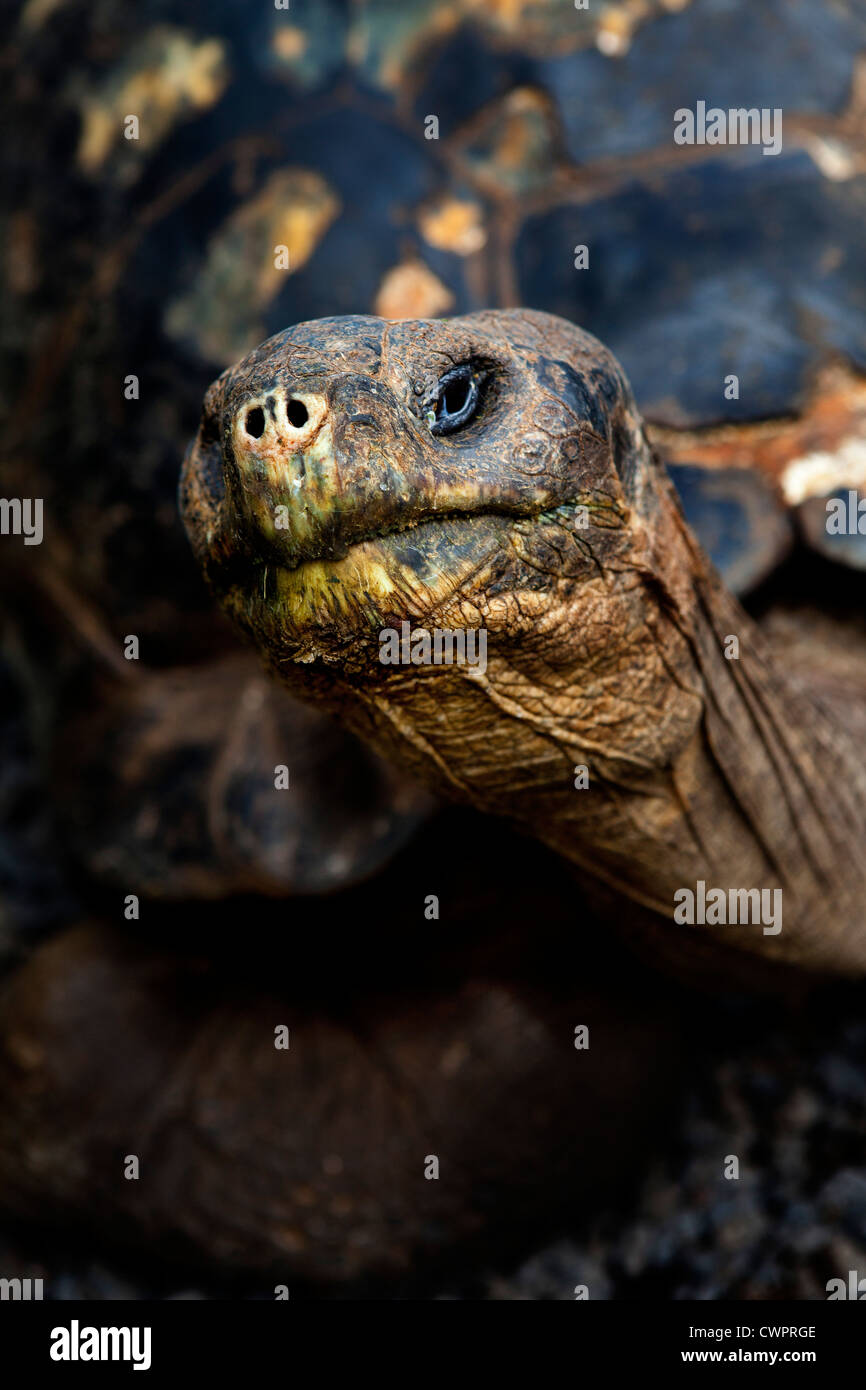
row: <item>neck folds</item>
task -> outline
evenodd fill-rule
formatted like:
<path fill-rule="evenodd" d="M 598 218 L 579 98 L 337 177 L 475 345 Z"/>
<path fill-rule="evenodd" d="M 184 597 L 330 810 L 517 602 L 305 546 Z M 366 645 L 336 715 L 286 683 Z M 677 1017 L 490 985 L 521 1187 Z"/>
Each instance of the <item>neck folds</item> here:
<path fill-rule="evenodd" d="M 515 644 L 491 630 L 485 673 L 402 671 L 374 693 L 357 691 L 355 727 L 447 793 L 512 820 L 575 864 L 587 889 L 596 889 L 619 918 L 641 924 L 657 952 L 676 958 L 717 959 L 719 945 L 756 976 L 763 960 L 842 974 L 866 970 L 866 774 L 856 740 L 770 652 L 760 632 L 710 572 L 662 478 L 655 480 L 650 520 L 636 518 L 631 552 L 576 591 L 557 592 L 532 631 Z"/>

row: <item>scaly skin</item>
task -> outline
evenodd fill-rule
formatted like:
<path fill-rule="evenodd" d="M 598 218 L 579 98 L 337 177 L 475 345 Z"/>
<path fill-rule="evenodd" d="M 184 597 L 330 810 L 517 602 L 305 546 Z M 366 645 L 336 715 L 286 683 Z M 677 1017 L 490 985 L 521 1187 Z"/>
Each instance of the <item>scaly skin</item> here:
<path fill-rule="evenodd" d="M 774 658 L 760 633 L 710 570 L 651 451 L 622 371 L 600 343 L 562 320 L 526 311 L 502 311 L 451 320 L 393 323 L 365 317 L 300 324 L 266 343 L 217 381 L 207 395 L 200 432 L 186 459 L 180 497 L 194 549 L 219 599 L 293 691 L 339 712 L 354 730 L 443 792 L 514 821 L 579 867 L 585 888 L 659 956 L 764 982 L 767 963 L 849 975 L 866 969 L 864 838 L 866 831 L 866 777 L 857 740 L 817 694 Z M 757 922 L 683 928 L 673 922 L 674 894 L 702 880 L 710 887 L 783 890 L 783 930 L 768 935 Z M 379 662 L 379 633 L 408 619 L 414 627 L 487 629 L 488 666 L 386 666 Z M 431 433 L 428 416 L 442 374 L 467 362 L 483 381 L 479 413 L 453 435 Z M 302 401 L 307 421 L 293 427 L 286 410 L 289 400 Z M 588 765 L 590 788 L 575 790 L 573 768 Z M 728 636 L 738 637 L 739 658 L 724 655 Z"/>

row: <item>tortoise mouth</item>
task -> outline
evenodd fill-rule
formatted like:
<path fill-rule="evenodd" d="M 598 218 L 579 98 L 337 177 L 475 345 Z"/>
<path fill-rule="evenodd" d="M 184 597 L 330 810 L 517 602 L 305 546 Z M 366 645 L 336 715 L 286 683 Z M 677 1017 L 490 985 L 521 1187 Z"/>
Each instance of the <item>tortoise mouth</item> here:
<path fill-rule="evenodd" d="M 281 662 L 314 660 L 333 653 L 362 662 L 374 634 L 405 620 L 450 629 L 477 626 L 482 617 L 504 613 L 516 591 L 541 593 L 547 586 L 566 532 L 576 527 L 575 510 L 589 510 L 582 499 L 476 500 L 474 505 L 430 507 L 413 515 L 394 516 L 363 529 L 353 524 L 350 535 L 306 537 L 306 553 L 285 555 L 268 545 L 238 549 L 210 573 L 229 613 Z M 586 498 L 589 507 L 606 514 L 608 523 L 622 520 L 616 507 Z"/>
<path fill-rule="evenodd" d="M 472 507 L 453 506 L 433 509 L 413 516 L 397 516 L 391 521 L 367 529 L 359 528 L 349 536 L 337 536 L 328 545 L 303 547 L 296 559 L 278 558 L 278 567 L 286 573 L 294 574 L 302 572 L 305 567 L 322 563 L 336 563 L 351 559 L 353 552 L 380 542 L 395 541 L 398 545 L 402 537 L 410 538 L 429 527 L 449 527 L 453 530 L 487 518 L 496 518 L 508 522 L 535 520 L 553 509 L 550 503 L 524 504 L 486 501 L 483 505 Z"/>
<path fill-rule="evenodd" d="M 530 522 L 535 513 L 485 509 L 434 514 L 354 541 L 336 554 L 318 555 L 289 566 L 260 553 L 252 569 L 223 574 L 225 603 L 238 620 L 284 659 L 312 660 L 315 653 L 359 642 L 384 628 L 406 618 L 416 623 L 458 608 L 466 601 L 479 612 L 485 609 L 491 588 L 514 568 L 516 527 Z M 443 626 L 466 626 L 456 620 Z"/>

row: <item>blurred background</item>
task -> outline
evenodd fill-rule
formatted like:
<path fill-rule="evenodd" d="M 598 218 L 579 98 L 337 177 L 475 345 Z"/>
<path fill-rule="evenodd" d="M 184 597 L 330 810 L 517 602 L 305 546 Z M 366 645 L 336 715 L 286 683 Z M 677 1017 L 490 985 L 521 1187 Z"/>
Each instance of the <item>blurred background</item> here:
<path fill-rule="evenodd" d="M 837 554 L 823 528 L 823 496 L 863 466 L 866 414 L 866 0 L 628 0 L 579 8 L 570 0 L 293 0 L 286 6 L 237 0 L 29 0 L 4 12 L 2 51 L 2 493 L 45 498 L 44 545 L 2 549 L 4 641 L 0 678 L 0 942 L 8 978 L 44 940 L 85 918 L 114 913 L 121 890 L 164 904 L 194 928 L 200 903 L 256 902 L 348 892 L 409 854 L 423 824 L 448 844 L 449 816 L 338 735 L 319 752 L 342 769 L 335 795 L 274 820 L 258 808 L 255 777 L 289 733 L 307 748 L 318 739 L 256 679 L 200 582 L 176 512 L 177 473 L 210 380 L 263 338 L 300 320 L 355 312 L 414 319 L 520 304 L 566 316 L 596 334 L 620 357 L 660 451 L 673 463 L 688 507 L 712 510 L 714 470 L 743 470 L 742 506 L 718 522 L 714 557 L 758 615 L 780 600 L 863 613 L 866 554 L 858 537 Z M 549 1231 L 504 1261 L 492 1253 L 429 1290 L 447 1296 L 558 1298 L 589 1282 L 595 1297 L 822 1298 L 827 1279 L 866 1268 L 866 1031 L 862 989 L 826 990 L 804 1005 L 678 1000 L 689 1056 L 666 1133 L 595 1221 Z M 103 1255 L 100 1232 L 55 1240 L 12 1218 L 0 1242 L 0 1274 L 51 1268 L 54 1297 L 206 1296 L 209 1281 Z M 782 108 L 783 148 L 675 145 L 674 111 L 706 106 Z M 228 817 L 217 828 L 198 806 L 217 755 Z M 131 698 L 122 641 L 137 635 L 147 676 Z M 552 916 L 567 920 L 571 891 L 548 864 Z M 251 722 L 244 739 L 229 740 L 227 718 L 246 692 Z M 118 754 L 151 734 L 165 728 L 160 756 Z M 719 1154 L 740 1154 L 744 1180 L 721 1183 Z M 273 247 L 288 248 L 288 269 L 274 267 Z"/>

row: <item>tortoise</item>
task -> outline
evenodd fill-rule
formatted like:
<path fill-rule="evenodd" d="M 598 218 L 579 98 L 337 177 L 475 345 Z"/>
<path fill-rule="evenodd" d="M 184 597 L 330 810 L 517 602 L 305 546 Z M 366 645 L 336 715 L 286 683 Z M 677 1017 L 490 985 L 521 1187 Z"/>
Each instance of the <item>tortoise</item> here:
<path fill-rule="evenodd" d="M 255 350 L 211 386 L 181 484 L 182 510 L 195 552 L 223 605 L 293 692 L 339 714 L 351 729 L 438 790 L 529 830 L 579 869 L 585 890 L 622 911 L 662 950 L 672 938 L 670 921 L 708 926 L 707 941 L 764 961 L 858 976 L 866 969 L 865 877 L 858 847 L 866 830 L 866 785 L 860 747 L 866 724 L 866 656 L 817 635 L 780 661 L 714 574 L 684 521 L 666 474 L 656 465 L 623 370 L 597 340 L 551 315 L 509 309 L 444 320 L 390 322 L 363 316 L 296 325 Z M 484 634 L 485 662 L 432 652 L 430 630 Z M 687 885 L 709 882 L 760 887 L 761 905 L 706 896 L 685 915 Z M 382 637 L 403 628 L 402 651 L 385 654 Z"/>
<path fill-rule="evenodd" d="M 818 719 L 782 718 L 790 760 L 771 769 L 786 791 L 769 820 L 807 903 L 830 837 L 842 835 L 840 896 L 856 895 L 857 805 L 840 828 L 835 793 L 856 783 L 862 533 L 826 529 L 827 501 L 862 486 L 862 129 L 855 61 L 865 35 L 858 6 L 647 4 L 593 14 L 556 2 L 494 7 L 333 3 L 250 18 L 234 6 L 61 6 L 28 3 L 7 50 L 5 167 L 17 199 L 4 224 L 9 312 L 4 323 L 7 492 L 45 500 L 44 544 L 1 538 L 10 625 L 3 676 L 17 760 L 9 764 L 0 1170 L 8 1215 L 80 1225 L 96 1207 L 133 1248 L 195 1261 L 204 1270 L 336 1283 L 429 1268 L 474 1241 L 484 1258 L 527 1247 L 644 1163 L 677 1094 L 693 996 L 641 965 L 595 924 L 589 882 L 607 879 L 623 931 L 644 958 L 704 987 L 708 975 L 799 993 L 801 975 L 858 969 L 858 936 L 824 900 L 796 926 L 792 892 L 779 935 L 695 928 L 686 960 L 651 908 L 701 877 L 637 848 L 623 873 L 605 840 L 584 849 L 577 885 L 556 858 L 485 814 L 514 814 L 508 774 L 483 793 L 484 813 L 442 810 L 405 772 L 354 736 L 384 738 L 360 682 L 364 643 L 340 625 L 334 660 L 295 663 L 296 692 L 333 707 L 352 729 L 284 695 L 237 644 L 196 573 L 174 502 L 178 464 L 209 380 L 290 321 L 283 344 L 311 353 L 345 331 L 362 363 L 384 316 L 393 343 L 486 329 L 494 358 L 512 331 L 477 312 L 526 302 L 594 332 L 620 358 L 692 525 L 726 583 L 785 647 L 792 671 L 822 684 L 821 703 L 843 712 L 854 754 L 807 785 L 796 779 L 823 737 Z M 784 153 L 673 146 L 672 111 L 701 99 L 786 108 Z M 216 589 L 228 591 L 195 521 L 219 477 L 217 401 L 282 372 L 279 340 L 214 390 L 186 478 L 186 515 Z M 597 402 L 598 423 L 622 406 L 638 469 L 678 537 L 676 510 L 643 441 L 623 376 L 602 348 L 586 348 L 614 398 Z M 532 489 L 544 475 L 549 425 L 575 408 L 565 367 L 521 458 Z M 303 1135 L 271 1117 L 282 1065 L 300 1060 L 313 1105 Z M 426 422 L 440 377 L 427 366 L 406 401 L 411 438 L 450 447 Z M 576 754 L 562 792 L 569 816 L 589 815 L 603 771 Z M 561 340 L 568 365 L 581 332 L 521 316 L 521 341 Z M 383 1174 L 387 1142 L 346 1175 L 347 1156 L 371 1125 L 392 1139 L 396 1168 Z M 763 826 L 768 787 L 750 753 L 737 766 Z M 732 849 L 743 889 L 774 885 L 752 853 Z M 611 547 L 627 538 L 619 504 L 592 497 Z M 243 554 L 259 535 L 230 462 Z M 812 859 L 788 840 L 785 808 L 809 827 Z M 719 668 L 734 683 L 759 660 L 751 647 Z M 425 1159 L 456 1148 L 462 1159 L 428 1182 Z M 510 865 L 507 889 L 475 875 L 486 860 Z M 335 671 L 356 682 L 360 707 L 333 695 Z M 701 811 L 728 832 L 717 782 Z M 399 327 L 450 313 L 461 328 Z M 456 757 L 438 770 L 448 799 L 455 794 Z M 127 1153 L 141 1159 L 140 1182 L 120 1180 Z M 758 643 L 737 608 L 727 632 Z M 496 391 L 494 364 L 483 360 L 477 388 Z M 574 1049 L 574 1029 L 588 1025 L 596 1045 Z M 273 1028 L 288 1025 L 289 1052 L 273 1049 Z M 440 897 L 442 921 L 422 916 L 429 895 Z M 291 773 L 287 792 L 272 785 L 278 764 Z M 349 1131 L 319 1139 L 335 1116 Z M 771 34 L 774 66 L 759 67 Z"/>

